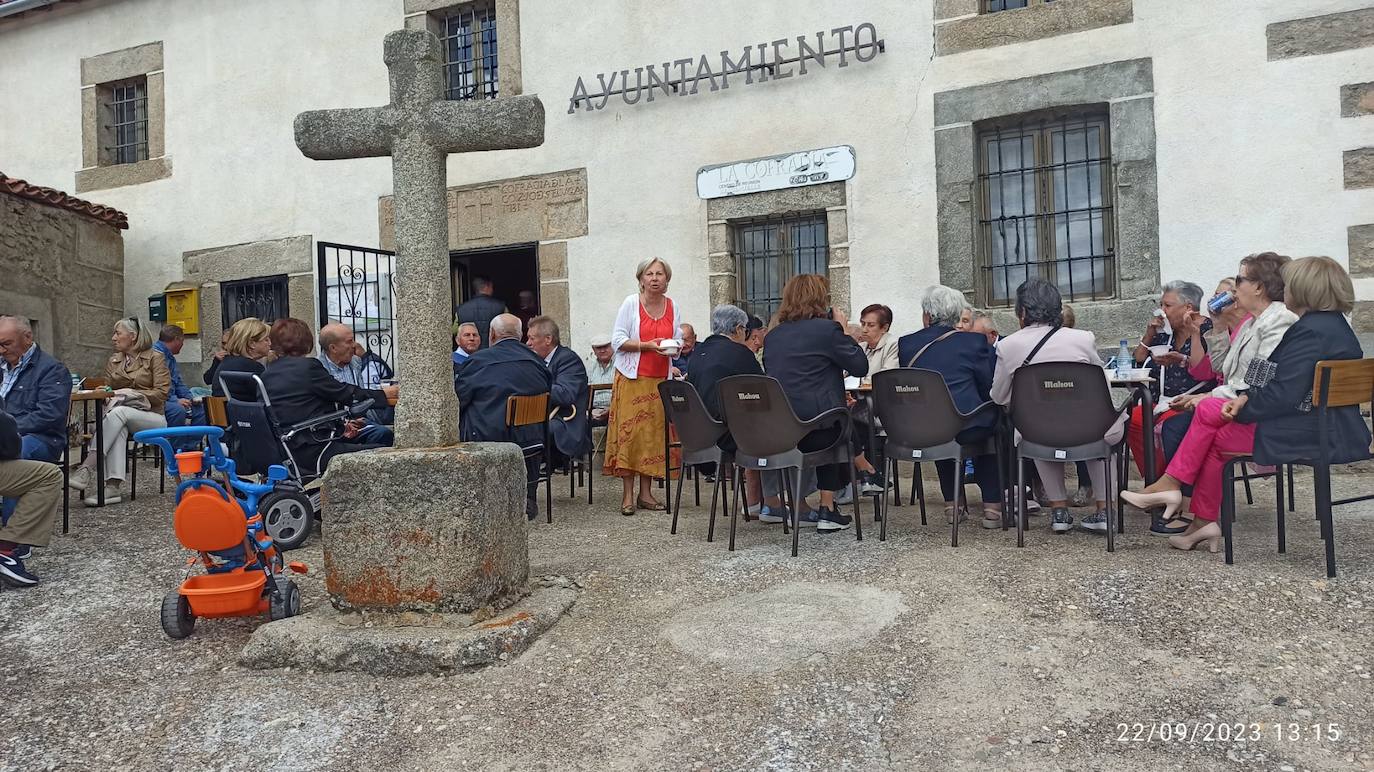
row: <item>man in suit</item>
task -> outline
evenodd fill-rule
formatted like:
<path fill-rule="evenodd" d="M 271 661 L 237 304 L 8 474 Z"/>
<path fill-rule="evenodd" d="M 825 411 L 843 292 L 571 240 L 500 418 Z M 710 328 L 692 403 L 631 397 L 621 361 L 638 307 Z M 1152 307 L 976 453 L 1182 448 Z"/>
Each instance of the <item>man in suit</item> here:
<path fill-rule="evenodd" d="M 1099 368 L 1102 364 L 1092 331 L 1062 327 L 1062 298 L 1056 286 L 1044 279 L 1032 278 L 1017 287 L 1015 311 L 1022 329 L 1001 339 L 996 348 L 996 363 L 990 395 L 997 404 L 1008 405 L 1011 400 L 1014 373 L 1023 365 L 1051 362 L 1091 363 Z M 1064 462 L 1035 460 L 1035 465 L 1052 509 L 1051 531 L 1061 533 L 1073 530 L 1074 520 L 1068 509 L 1068 498 L 1064 481 Z M 1107 496 L 1115 494 L 1101 462 L 1093 461 L 1088 464 L 1094 492 L 1095 512 L 1081 522 L 1082 529 L 1105 534 L 1107 527 L 1106 506 Z M 1123 438 L 1126 416 L 1122 415 L 1107 431 L 1104 440 L 1113 446 Z"/>
<path fill-rule="evenodd" d="M 71 391 L 71 380 L 66 366 L 45 352 L 34 342 L 32 328 L 27 320 L 12 316 L 0 316 L 0 404 L 13 417 L 20 440 L 19 459 L 58 462 L 67 441 L 67 422 Z M 8 519 L 16 506 L 15 500 L 6 499 L 0 512 L 0 521 Z"/>
<path fill-rule="evenodd" d="M 526 336 L 528 347 L 546 363 L 552 377 L 550 408 L 557 412 L 550 418 L 550 431 L 555 451 L 554 460 L 556 466 L 566 463 L 566 459 L 585 456 L 592 446 L 587 413 L 589 398 L 588 379 L 585 364 L 573 351 L 561 345 L 560 331 L 556 323 L 548 316 L 536 316 L 530 320 Z"/>
<path fill-rule="evenodd" d="M 500 314 L 490 321 L 491 346 L 472 355 L 460 368 L 455 378 L 455 387 L 460 405 L 460 434 L 463 441 L 511 442 L 525 448 L 546 441 L 541 426 L 530 426 L 510 431 L 506 425 L 506 403 L 510 396 L 527 396 L 553 392 L 553 377 L 544 360 L 521 342 L 522 327 L 519 319 L 511 314 Z M 538 456 L 526 459 L 527 477 L 527 517 L 532 520 L 539 514 L 535 496 L 540 462 Z M 582 383 L 582 400 L 586 402 L 585 371 Z"/>
<path fill-rule="evenodd" d="M 687 373 L 686 379 L 697 391 L 708 413 L 719 421 L 722 417 L 718 386 L 721 379 L 737 375 L 762 375 L 763 371 L 753 353 L 745 344 L 748 334 L 749 316 L 740 308 L 727 304 L 715 306 L 711 315 L 711 334 L 695 348 L 692 367 Z M 759 474 L 754 470 L 746 470 L 746 501 L 750 515 L 758 512 L 762 495 Z M 733 437 L 727 433 L 718 443 L 725 451 L 734 452 L 736 447 Z"/>
<path fill-rule="evenodd" d="M 962 312 L 968 308 L 964 295 L 953 288 L 937 285 L 927 289 L 922 296 L 923 329 L 899 338 L 898 359 L 901 366 L 933 370 L 940 373 L 959 411 L 968 415 L 989 399 L 996 353 L 983 334 L 959 329 Z M 991 453 L 974 458 L 974 474 L 982 496 L 983 517 L 981 523 L 985 528 L 1001 528 L 1002 493 L 997 457 Z M 962 470 L 956 470 L 954 461 L 939 461 L 936 465 L 944 498 L 947 522 L 966 517 L 965 511 L 955 512 L 956 495 L 963 478 Z M 987 409 L 967 421 L 956 438 L 962 445 L 980 444 L 996 432 L 997 414 L 995 410 Z"/>
<path fill-rule="evenodd" d="M 10 521 L 0 526 L 0 583 L 15 587 L 29 587 L 38 584 L 38 578 L 26 569 L 24 562 L 32 546 L 48 546 L 50 539 L 57 507 L 61 499 L 63 476 L 59 467 L 53 464 L 21 458 L 21 440 L 16 421 L 7 413 L 0 411 L 0 496 L 12 497 L 18 504 Z"/>
<path fill-rule="evenodd" d="M 490 341 L 489 329 L 491 321 L 497 316 L 506 312 L 505 304 L 492 296 L 494 287 L 492 281 L 484 276 L 476 276 L 472 281 L 471 286 L 473 295 L 455 309 L 455 321 L 459 323 L 470 322 L 476 325 L 480 339 L 480 348 L 484 349 L 495 341 Z"/>

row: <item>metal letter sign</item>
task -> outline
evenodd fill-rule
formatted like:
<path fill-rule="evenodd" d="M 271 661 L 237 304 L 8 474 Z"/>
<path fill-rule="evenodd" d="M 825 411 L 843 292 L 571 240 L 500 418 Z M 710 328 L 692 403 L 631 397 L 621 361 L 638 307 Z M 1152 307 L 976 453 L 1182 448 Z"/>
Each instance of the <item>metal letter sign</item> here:
<path fill-rule="evenodd" d="M 699 198 L 706 199 L 844 181 L 852 178 L 855 172 L 855 155 L 852 147 L 845 145 L 701 168 L 697 175 L 697 187 Z"/>
<path fill-rule="evenodd" d="M 818 67 L 823 69 L 832 64 L 839 68 L 849 67 L 851 58 L 858 63 L 868 63 L 886 50 L 872 22 L 861 24 L 748 45 L 733 56 L 729 50 L 636 67 L 599 73 L 591 83 L 597 92 L 589 92 L 586 80 L 579 75 L 569 100 L 568 115 L 581 110 L 592 112 L 605 108 L 612 96 L 620 96 L 626 106 L 654 102 L 656 98 L 682 97 L 697 94 L 704 88 L 711 92 L 728 89 L 733 75 L 737 85 L 748 85 L 806 75 Z"/>

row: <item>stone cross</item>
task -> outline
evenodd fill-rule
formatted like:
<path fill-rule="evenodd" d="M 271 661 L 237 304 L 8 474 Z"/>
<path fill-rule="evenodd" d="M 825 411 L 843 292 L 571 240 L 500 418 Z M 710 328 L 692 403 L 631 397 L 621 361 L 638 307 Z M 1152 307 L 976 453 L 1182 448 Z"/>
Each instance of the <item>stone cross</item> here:
<path fill-rule="evenodd" d="M 441 42 L 426 30 L 397 30 L 386 35 L 383 55 L 389 74 L 391 103 L 380 107 L 309 111 L 296 116 L 294 127 L 296 144 L 305 156 L 317 160 L 391 156 L 393 168 L 396 264 L 395 275 L 398 371 L 403 377 L 395 424 L 396 446 L 417 448 L 450 446 L 458 441 L 458 406 L 453 386 L 451 359 L 451 282 L 448 233 L 446 160 L 447 154 L 540 146 L 544 136 L 544 108 L 536 96 L 469 101 L 445 100 Z"/>

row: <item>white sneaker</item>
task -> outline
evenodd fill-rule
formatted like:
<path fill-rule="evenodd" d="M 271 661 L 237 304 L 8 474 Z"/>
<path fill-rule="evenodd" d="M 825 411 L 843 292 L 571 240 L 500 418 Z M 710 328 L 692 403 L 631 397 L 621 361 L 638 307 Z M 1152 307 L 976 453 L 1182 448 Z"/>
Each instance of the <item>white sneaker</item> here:
<path fill-rule="evenodd" d="M 843 489 L 834 493 L 834 503 L 837 505 L 848 505 L 853 503 L 852 490 L 850 486 L 845 486 Z"/>
<path fill-rule="evenodd" d="M 69 472 L 67 484 L 69 488 L 79 491 L 84 491 L 91 485 L 93 474 L 91 469 L 84 465 L 79 465 L 73 470 Z"/>
<path fill-rule="evenodd" d="M 104 502 L 106 505 L 122 503 L 121 488 L 118 484 L 113 485 L 106 483 L 104 490 Z M 83 503 L 88 507 L 95 507 L 99 506 L 99 500 L 96 494 L 92 493 L 83 499 Z"/>

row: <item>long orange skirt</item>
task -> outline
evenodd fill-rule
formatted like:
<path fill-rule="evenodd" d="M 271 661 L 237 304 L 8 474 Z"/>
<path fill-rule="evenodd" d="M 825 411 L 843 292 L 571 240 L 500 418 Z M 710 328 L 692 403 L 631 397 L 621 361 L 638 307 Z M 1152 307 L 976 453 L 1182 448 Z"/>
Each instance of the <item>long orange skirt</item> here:
<path fill-rule="evenodd" d="M 627 378 L 617 371 L 613 384 L 605 451 L 604 475 L 623 477 L 638 475 L 662 478 L 665 472 L 664 441 L 665 417 L 657 386 L 665 379 L 641 376 L 635 379 Z M 673 466 L 679 465 L 679 455 L 674 449 L 672 459 Z"/>

